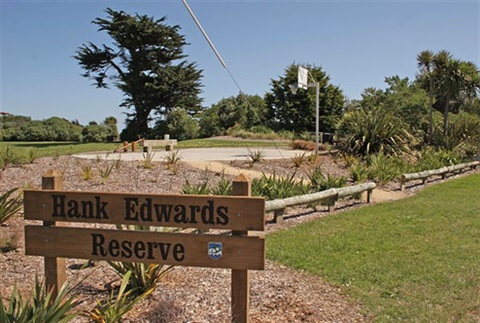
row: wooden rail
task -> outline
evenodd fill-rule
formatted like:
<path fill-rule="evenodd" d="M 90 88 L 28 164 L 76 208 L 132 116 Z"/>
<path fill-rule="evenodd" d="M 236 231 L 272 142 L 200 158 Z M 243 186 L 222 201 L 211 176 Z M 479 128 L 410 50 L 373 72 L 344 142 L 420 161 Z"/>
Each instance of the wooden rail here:
<path fill-rule="evenodd" d="M 431 176 L 441 176 L 444 180 L 449 174 L 456 173 L 460 173 L 467 169 L 475 169 L 480 165 L 480 161 L 472 161 L 474 162 L 465 163 L 444 167 L 438 169 L 422 171 L 422 172 L 403 174 L 400 179 L 400 190 L 404 192 L 407 182 L 415 180 L 422 180 L 422 184 L 425 184 Z"/>
<path fill-rule="evenodd" d="M 376 186 L 376 184 L 372 182 L 353 186 L 338 188 L 332 188 L 324 191 L 298 196 L 291 197 L 283 199 L 278 199 L 265 202 L 265 211 L 267 212 L 274 211 L 274 223 L 281 223 L 283 219 L 284 210 L 288 207 L 307 204 L 322 201 L 329 201 L 329 211 L 333 211 L 335 206 L 335 201 L 339 198 L 367 192 L 367 203 L 371 203 L 371 195 L 373 190 Z"/>

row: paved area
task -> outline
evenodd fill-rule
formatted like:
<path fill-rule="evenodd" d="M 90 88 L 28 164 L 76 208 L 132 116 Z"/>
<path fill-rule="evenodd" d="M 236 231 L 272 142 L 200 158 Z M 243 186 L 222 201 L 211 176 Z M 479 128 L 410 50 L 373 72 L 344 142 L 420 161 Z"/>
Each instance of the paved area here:
<path fill-rule="evenodd" d="M 246 148 L 193 148 L 189 149 L 179 149 L 175 150 L 182 161 L 217 161 L 250 160 L 250 152 L 261 151 L 263 159 L 278 159 L 289 158 L 306 153 L 302 150 L 295 150 L 278 148 L 250 148 L 250 151 Z M 147 156 L 142 152 L 123 152 L 121 153 L 91 153 L 75 154 L 73 157 L 85 159 L 95 159 L 99 158 L 103 160 L 116 160 L 120 159 L 125 161 L 142 160 Z M 172 152 L 160 150 L 155 150 L 152 152 L 153 158 L 152 156 L 153 161 L 162 161 Z"/>

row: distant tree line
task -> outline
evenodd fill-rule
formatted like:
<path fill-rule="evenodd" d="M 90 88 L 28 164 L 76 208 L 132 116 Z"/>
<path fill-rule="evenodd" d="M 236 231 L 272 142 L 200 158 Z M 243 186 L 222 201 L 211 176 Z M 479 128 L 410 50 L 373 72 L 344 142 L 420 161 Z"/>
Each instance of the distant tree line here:
<path fill-rule="evenodd" d="M 16 115 L 5 115 L 0 121 L 0 140 L 5 141 L 64 141 L 87 142 L 113 142 L 119 139 L 116 117 L 107 117 L 102 123 L 98 124 L 94 121 L 83 127 L 77 120 L 71 121 L 58 117 L 53 117 L 43 120 L 33 120 L 29 117 Z"/>

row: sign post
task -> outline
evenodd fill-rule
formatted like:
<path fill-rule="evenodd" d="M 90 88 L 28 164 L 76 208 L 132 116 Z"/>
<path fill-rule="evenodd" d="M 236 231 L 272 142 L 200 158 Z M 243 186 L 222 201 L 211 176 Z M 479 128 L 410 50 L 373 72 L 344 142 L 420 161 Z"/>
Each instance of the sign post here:
<path fill-rule="evenodd" d="M 180 195 L 165 195 L 62 191 L 63 180 L 58 172 L 51 171 L 42 178 L 42 191 L 24 190 L 24 212 L 26 220 L 43 220 L 44 226 L 25 225 L 25 254 L 45 257 L 45 272 L 47 291 L 51 288 L 57 294 L 65 281 L 65 265 L 64 258 L 73 258 L 143 263 L 154 263 L 179 266 L 192 266 L 216 268 L 227 268 L 232 270 L 232 322 L 248 322 L 249 292 L 249 281 L 248 270 L 265 270 L 265 241 L 263 237 L 248 236 L 248 230 L 265 231 L 265 198 L 250 197 L 250 182 L 242 175 L 236 178 L 233 185 L 234 196 Z M 80 223 L 192 228 L 206 230 L 215 229 L 232 230 L 232 235 L 175 233 L 148 231 L 117 230 L 104 226 L 100 228 L 84 228 L 60 226 L 56 222 L 73 222 Z"/>

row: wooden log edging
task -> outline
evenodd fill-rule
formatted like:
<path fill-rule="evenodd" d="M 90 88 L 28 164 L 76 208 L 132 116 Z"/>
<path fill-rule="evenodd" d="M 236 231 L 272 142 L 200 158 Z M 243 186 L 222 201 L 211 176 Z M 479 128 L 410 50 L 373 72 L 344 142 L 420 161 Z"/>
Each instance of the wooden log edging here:
<path fill-rule="evenodd" d="M 307 204 L 321 201 L 330 200 L 329 211 L 333 211 L 335 202 L 339 198 L 353 195 L 365 192 L 367 192 L 367 203 L 371 203 L 371 195 L 373 190 L 376 186 L 376 184 L 372 182 L 352 186 L 339 188 L 333 188 L 314 193 L 291 197 L 283 199 L 278 199 L 265 202 L 265 211 L 268 212 L 274 211 L 274 223 L 281 223 L 283 219 L 284 210 L 288 207 Z"/>
<path fill-rule="evenodd" d="M 422 184 L 425 184 L 428 180 L 430 176 L 442 176 L 442 179 L 445 179 L 449 174 L 454 173 L 460 173 L 469 168 L 472 170 L 480 166 L 480 161 L 472 161 L 474 162 L 465 163 L 444 167 L 438 169 L 430 170 L 414 173 L 402 174 L 400 180 L 400 190 L 404 192 L 407 182 L 415 180 L 422 180 Z"/>

